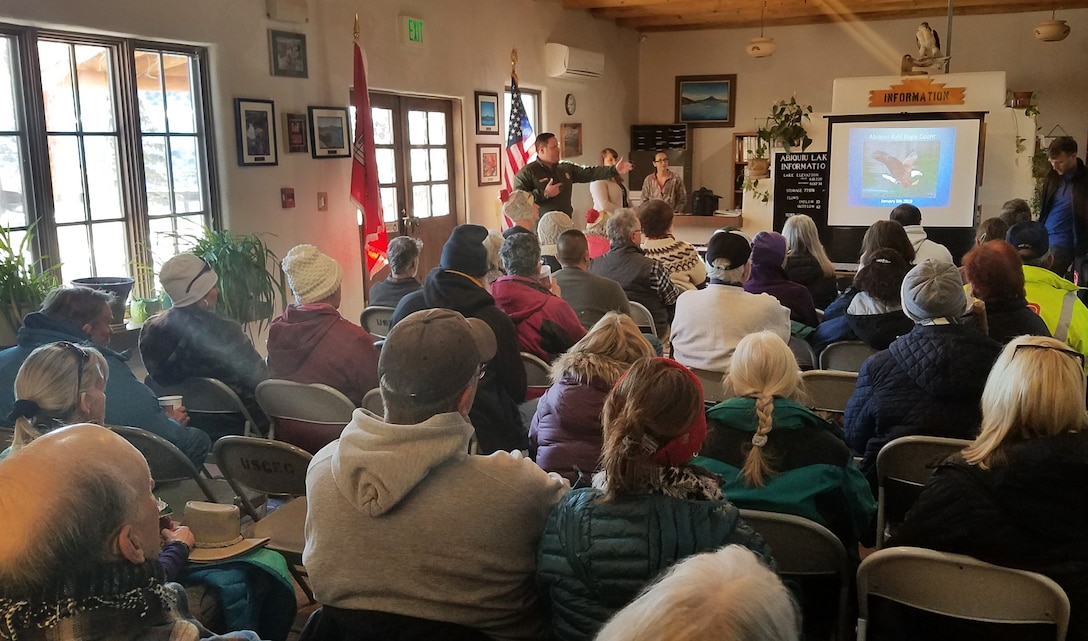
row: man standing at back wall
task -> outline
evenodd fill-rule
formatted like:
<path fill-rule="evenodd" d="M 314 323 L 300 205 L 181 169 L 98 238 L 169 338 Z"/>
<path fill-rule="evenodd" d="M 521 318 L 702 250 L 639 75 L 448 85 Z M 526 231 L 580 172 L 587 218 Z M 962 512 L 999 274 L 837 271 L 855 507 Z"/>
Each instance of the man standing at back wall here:
<path fill-rule="evenodd" d="M 1052 271 L 1064 277 L 1071 266 L 1075 267 L 1080 286 L 1085 286 L 1085 256 L 1088 252 L 1088 172 L 1083 161 L 1077 157 L 1078 149 L 1077 142 L 1072 137 L 1064 136 L 1055 139 L 1048 148 L 1048 158 L 1052 168 L 1047 174 L 1042 190 L 1039 222 L 1044 224 L 1048 233 L 1050 249 L 1053 257 Z"/>
<path fill-rule="evenodd" d="M 618 174 L 627 174 L 632 167 L 631 162 L 621 159 L 613 166 L 589 167 L 565 161 L 560 161 L 559 141 L 553 133 L 541 133 L 535 141 L 536 160 L 528 163 L 516 174 L 513 189 L 532 193 L 539 208 L 540 215 L 557 210 L 572 216 L 573 209 L 571 201 L 573 183 L 586 183 L 598 180 L 608 180 Z"/>

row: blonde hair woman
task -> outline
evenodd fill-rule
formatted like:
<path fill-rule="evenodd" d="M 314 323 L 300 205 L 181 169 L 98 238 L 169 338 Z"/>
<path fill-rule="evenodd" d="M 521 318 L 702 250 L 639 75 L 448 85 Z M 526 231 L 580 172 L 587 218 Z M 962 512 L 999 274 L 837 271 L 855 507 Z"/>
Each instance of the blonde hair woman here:
<path fill-rule="evenodd" d="M 1047 575 L 1063 587 L 1073 607 L 1068 639 L 1088 639 L 1088 495 L 1083 491 L 1088 481 L 1088 419 L 1085 412 L 1084 356 L 1057 340 L 1047 337 L 1023 336 L 1013 339 L 1000 354 L 987 379 L 981 402 L 983 416 L 979 435 L 970 446 L 938 467 L 891 543 L 970 555 L 991 563 L 1025 569 Z"/>
<path fill-rule="evenodd" d="M 857 468 L 838 428 L 820 417 L 802 403 L 803 385 L 792 351 L 779 336 L 767 330 L 743 337 L 734 353 L 725 386 L 735 397 L 717 404 L 708 411 L 708 439 L 695 463 L 723 476 L 723 492 L 739 507 L 795 514 L 823 524 L 836 533 L 849 550 L 863 537 L 869 538 L 876 505 L 867 481 Z"/>
<path fill-rule="evenodd" d="M 22 364 L 16 376 L 14 384 L 15 403 L 8 418 L 16 430 L 10 451 L 14 453 L 45 432 L 64 425 L 88 422 L 102 424 L 105 414 L 105 397 L 104 390 L 108 376 L 108 366 L 103 355 L 94 348 L 81 346 L 68 342 L 58 342 L 41 346 L 33 351 Z"/>
<path fill-rule="evenodd" d="M 665 358 L 643 358 L 636 361 L 611 390 L 603 407 L 604 446 L 601 472 L 594 476 L 594 487 L 573 490 L 553 508 L 541 540 L 537 577 L 552 604 L 552 637 L 561 641 L 591 639 L 616 610 L 635 598 L 640 590 L 663 570 L 685 557 L 736 542 L 752 549 L 769 563 L 769 551 L 759 537 L 739 519 L 739 511 L 723 497 L 718 477 L 688 464 L 701 445 L 706 429 L 701 389 L 697 378 L 679 363 Z"/>
<path fill-rule="evenodd" d="M 740 546 L 730 545 L 716 551 L 692 556 L 675 566 L 637 599 L 614 616 L 597 637 L 595 641 L 702 641 L 710 639 L 734 641 L 795 641 L 800 638 L 800 619 L 790 592 L 774 572 L 762 564 L 752 552 Z"/>
<path fill-rule="evenodd" d="M 582 475 L 588 480 L 599 467 L 603 438 L 601 415 L 607 395 L 623 372 L 638 359 L 654 355 L 653 349 L 629 316 L 610 311 L 580 340 L 553 363 L 551 373 L 553 384 L 541 398 L 532 421 L 529 434 L 531 455 L 542 469 L 559 473 L 575 484 Z"/>
<path fill-rule="evenodd" d="M 817 227 L 809 216 L 802 214 L 796 214 L 787 218 L 781 232 L 787 241 L 788 251 L 785 269 L 790 280 L 803 285 L 808 288 L 818 309 L 824 309 L 834 301 L 838 294 L 834 268 L 819 238 Z"/>

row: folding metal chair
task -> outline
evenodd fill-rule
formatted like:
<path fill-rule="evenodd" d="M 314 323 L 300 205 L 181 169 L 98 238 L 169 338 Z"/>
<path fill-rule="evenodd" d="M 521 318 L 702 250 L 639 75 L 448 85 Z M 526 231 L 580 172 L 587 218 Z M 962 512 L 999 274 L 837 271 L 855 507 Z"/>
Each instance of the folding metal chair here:
<path fill-rule="evenodd" d="M 256 423 L 241 400 L 233 390 L 220 380 L 206 377 L 192 377 L 174 385 L 166 386 L 160 384 L 149 376 L 144 382 L 159 395 L 183 395 L 183 402 L 190 415 L 203 414 L 218 418 L 227 417 L 232 414 L 238 414 L 244 423 L 243 434 L 249 437 L 257 433 Z"/>
<path fill-rule="evenodd" d="M 643 333 L 647 333 L 656 337 L 658 336 L 654 319 L 650 311 L 643 305 L 635 301 L 629 301 L 631 310 L 631 318 Z"/>
<path fill-rule="evenodd" d="M 845 412 L 846 406 L 855 389 L 858 376 L 857 372 L 851 372 L 832 370 L 812 370 L 803 372 L 801 376 L 808 394 L 816 410 L 841 414 Z"/>
<path fill-rule="evenodd" d="M 360 318 L 360 324 L 367 332 L 376 337 L 381 338 L 385 338 L 388 334 L 391 328 L 390 321 L 396 308 L 384 306 L 367 306 L 362 312 Z"/>
<path fill-rule="evenodd" d="M 897 438 L 885 444 L 877 455 L 876 468 L 878 488 L 878 501 L 876 543 L 878 549 L 884 546 L 886 528 L 899 524 L 932 476 L 933 468 L 949 456 L 958 452 L 971 444 L 970 440 L 917 435 Z"/>
<path fill-rule="evenodd" d="M 379 388 L 374 388 L 366 393 L 362 401 L 361 407 L 380 417 L 384 416 L 384 405 Z"/>
<path fill-rule="evenodd" d="M 269 436 L 299 447 L 311 453 L 316 453 L 321 447 L 338 438 L 342 430 L 351 419 L 355 404 L 338 390 L 323 384 L 305 384 L 279 379 L 267 379 L 256 387 L 256 398 L 263 411 L 273 421 Z"/>
<path fill-rule="evenodd" d="M 853 372 L 859 372 L 862 364 L 870 356 L 879 352 L 860 341 L 839 341 L 829 345 L 819 354 L 819 368 L 825 370 L 835 370 Z"/>

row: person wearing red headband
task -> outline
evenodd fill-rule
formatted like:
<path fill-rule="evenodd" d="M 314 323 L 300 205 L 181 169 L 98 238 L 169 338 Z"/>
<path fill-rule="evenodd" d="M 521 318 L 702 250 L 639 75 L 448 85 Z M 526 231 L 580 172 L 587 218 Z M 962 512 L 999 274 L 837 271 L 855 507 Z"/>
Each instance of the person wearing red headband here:
<path fill-rule="evenodd" d="M 739 519 L 739 510 L 722 496 L 720 477 L 688 464 L 700 449 L 707 431 L 701 386 L 690 370 L 671 359 L 648 357 L 637 360 L 615 385 L 606 400 L 603 412 L 604 445 L 601 471 L 594 476 L 592 487 L 572 491 L 553 508 L 542 535 L 537 578 L 551 604 L 553 638 L 563 641 L 592 639 L 615 612 L 634 599 L 660 572 L 688 556 L 734 543 L 750 548 L 773 570 L 770 551 L 759 536 Z"/>

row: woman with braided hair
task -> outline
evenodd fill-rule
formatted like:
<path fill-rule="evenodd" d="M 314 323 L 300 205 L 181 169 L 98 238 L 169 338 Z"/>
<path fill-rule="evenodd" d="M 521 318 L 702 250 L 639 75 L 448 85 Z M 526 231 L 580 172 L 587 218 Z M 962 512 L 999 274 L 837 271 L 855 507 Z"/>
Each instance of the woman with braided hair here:
<path fill-rule="evenodd" d="M 602 415 L 604 438 L 601 471 L 593 477 L 593 487 L 573 490 L 553 508 L 542 536 L 538 558 L 538 580 L 551 604 L 553 638 L 562 641 L 592 639 L 611 616 L 639 595 L 640 590 L 666 569 L 686 557 L 733 543 L 750 548 L 770 566 L 770 551 L 759 536 L 739 519 L 739 510 L 724 498 L 719 477 L 688 464 L 703 444 L 706 428 L 702 392 L 697 378 L 686 368 L 671 359 L 646 357 L 636 360 L 607 395 Z"/>
<path fill-rule="evenodd" d="M 799 515 L 825 525 L 842 540 L 848 550 L 855 550 L 860 539 L 872 537 L 876 505 L 866 479 L 856 467 L 841 430 L 831 422 L 824 420 L 803 404 L 803 384 L 793 355 L 787 344 L 773 332 L 765 331 L 748 335 L 739 342 L 724 384 L 734 397 L 717 404 L 708 411 L 708 437 L 700 456 L 693 462 L 723 476 L 723 492 L 738 507 Z"/>

